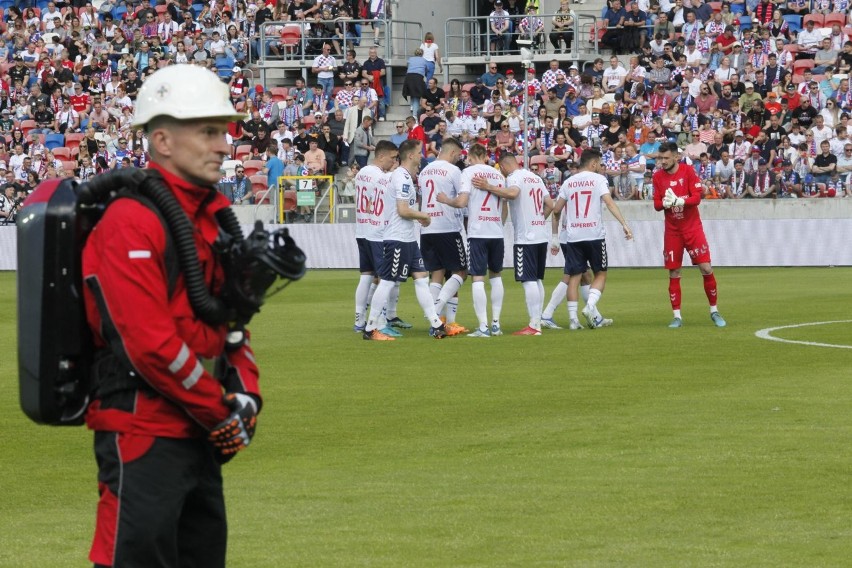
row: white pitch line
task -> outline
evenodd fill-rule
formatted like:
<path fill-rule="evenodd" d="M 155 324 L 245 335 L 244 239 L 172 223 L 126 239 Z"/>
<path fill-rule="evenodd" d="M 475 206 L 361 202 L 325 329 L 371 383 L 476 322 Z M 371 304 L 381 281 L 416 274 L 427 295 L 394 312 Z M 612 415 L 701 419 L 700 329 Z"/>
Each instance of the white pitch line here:
<path fill-rule="evenodd" d="M 823 325 L 843 323 L 850 323 L 852 320 L 839 320 L 835 321 L 830 321 L 803 323 L 762 329 L 754 333 L 759 338 L 780 342 L 812 346 L 833 348 L 852 349 L 852 345 L 840 345 L 806 341 L 785 339 L 773 336 L 772 332 L 778 330 L 803 327 Z"/>

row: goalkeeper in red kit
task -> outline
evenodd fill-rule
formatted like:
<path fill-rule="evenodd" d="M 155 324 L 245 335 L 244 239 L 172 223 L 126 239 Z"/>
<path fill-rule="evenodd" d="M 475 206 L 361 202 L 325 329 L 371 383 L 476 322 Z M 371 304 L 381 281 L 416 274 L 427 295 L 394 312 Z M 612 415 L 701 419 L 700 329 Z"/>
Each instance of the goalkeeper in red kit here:
<path fill-rule="evenodd" d="M 684 249 L 688 253 L 693 265 L 697 265 L 703 277 L 704 287 L 710 306 L 710 316 L 716 327 L 725 327 L 726 323 L 717 308 L 717 284 L 712 270 L 709 246 L 703 228 L 698 208 L 702 197 L 703 187 L 694 169 L 687 165 L 679 163 L 678 148 L 675 143 L 663 143 L 659 149 L 657 163 L 661 168 L 653 174 L 654 206 L 657 211 L 663 210 L 665 215 L 664 246 L 664 261 L 670 277 L 669 294 L 674 316 L 669 328 L 682 328 L 680 276 Z"/>

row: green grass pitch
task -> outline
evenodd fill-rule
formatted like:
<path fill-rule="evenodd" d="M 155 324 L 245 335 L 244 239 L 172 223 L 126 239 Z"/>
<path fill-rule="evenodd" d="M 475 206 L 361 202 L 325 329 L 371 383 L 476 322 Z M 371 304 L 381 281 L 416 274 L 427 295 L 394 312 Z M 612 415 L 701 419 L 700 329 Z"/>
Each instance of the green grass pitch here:
<path fill-rule="evenodd" d="M 710 321 L 698 271 L 684 271 L 684 328 L 670 331 L 666 271 L 612 269 L 599 309 L 616 322 L 612 328 L 579 332 L 545 330 L 542 337 L 430 340 L 410 283 L 404 285 L 399 314 L 416 325 L 395 343 L 365 342 L 352 329 L 355 271 L 314 271 L 271 300 L 253 324 L 253 343 L 262 369 L 265 403 L 255 444 L 225 467 L 230 524 L 229 567 L 419 566 L 674 566 L 847 566 L 852 555 L 852 431 L 850 350 L 765 341 L 754 336 L 759 329 L 800 323 L 849 319 L 851 268 L 717 269 L 721 310 L 730 326 L 717 330 Z M 82 428 L 50 428 L 32 425 L 19 410 L 16 383 L 14 274 L 0 274 L 0 374 L 6 381 L 0 401 L 0 428 L 4 433 L 0 463 L 0 567 L 84 567 L 93 525 L 97 491 L 90 433 Z M 775 335 L 792 340 L 852 345 L 851 323 L 781 329 Z M 507 271 L 503 326 L 508 333 L 527 325 L 522 290 Z M 469 281 L 462 290 L 459 322 L 474 327 Z M 548 295 L 561 273 L 549 270 L 546 285 Z M 564 305 L 555 316 L 562 325 L 568 323 Z"/>

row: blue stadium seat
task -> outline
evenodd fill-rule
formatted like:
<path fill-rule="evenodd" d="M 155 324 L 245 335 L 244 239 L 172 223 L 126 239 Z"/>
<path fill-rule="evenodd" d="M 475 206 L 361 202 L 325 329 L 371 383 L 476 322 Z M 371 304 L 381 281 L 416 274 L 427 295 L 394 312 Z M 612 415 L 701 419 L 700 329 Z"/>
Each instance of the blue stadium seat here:
<path fill-rule="evenodd" d="M 112 10 L 112 14 L 115 22 L 117 24 L 123 20 L 124 16 L 127 12 L 127 7 L 123 6 L 118 6 Z"/>
<path fill-rule="evenodd" d="M 730 9 L 733 14 L 744 14 L 745 12 L 745 4 L 730 4 Z"/>
<path fill-rule="evenodd" d="M 792 14 L 788 14 L 781 17 L 788 23 L 789 30 L 796 33 L 800 32 L 802 28 L 802 24 L 803 16 L 799 15 Z"/>
<path fill-rule="evenodd" d="M 229 56 L 217 58 L 215 64 L 217 74 L 221 79 L 228 80 L 233 76 L 233 68 L 235 64 L 234 58 Z"/>
<path fill-rule="evenodd" d="M 195 3 L 191 5 L 191 6 L 192 11 L 194 19 L 195 17 L 196 19 L 203 9 L 205 5 L 202 3 Z"/>
<path fill-rule="evenodd" d="M 51 134 L 46 134 L 45 139 L 44 145 L 49 149 L 52 150 L 57 147 L 63 147 L 65 142 L 64 135 L 56 133 Z"/>
<path fill-rule="evenodd" d="M 750 16 L 742 15 L 738 18 L 740 22 L 740 29 L 743 30 L 752 28 L 752 19 Z"/>

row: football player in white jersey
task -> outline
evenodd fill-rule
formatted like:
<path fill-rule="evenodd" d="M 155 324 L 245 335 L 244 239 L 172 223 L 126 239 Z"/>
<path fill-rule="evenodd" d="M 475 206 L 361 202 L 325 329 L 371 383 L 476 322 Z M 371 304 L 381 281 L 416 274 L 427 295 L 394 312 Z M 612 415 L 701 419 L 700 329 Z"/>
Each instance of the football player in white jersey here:
<path fill-rule="evenodd" d="M 468 221 L 469 271 L 473 281 L 472 290 L 474 309 L 479 322 L 478 329 L 468 337 L 486 337 L 502 335 L 500 323 L 504 290 L 501 274 L 504 254 L 503 225 L 505 217 L 505 200 L 510 194 L 505 187 L 505 178 L 500 172 L 488 164 L 487 148 L 479 144 L 473 144 L 470 149 L 468 155 L 470 165 L 462 171 L 462 182 L 459 195 L 453 200 L 441 194 L 437 198 L 438 202 L 458 208 L 468 207 Z M 487 322 L 485 283 L 487 273 L 491 287 L 492 318 L 490 328 Z"/>
<path fill-rule="evenodd" d="M 419 140 L 407 140 L 399 146 L 400 166 L 391 174 L 389 190 L 396 200 L 395 207 L 391 208 L 383 237 L 383 256 L 380 269 L 380 282 L 374 294 L 373 301 L 363 336 L 365 340 L 395 340 L 378 330 L 381 312 L 396 281 L 403 282 L 411 275 L 414 280 L 416 297 L 431 325 L 429 333 L 432 337 L 440 339 L 446 336 L 445 327 L 437 315 L 429 289 L 428 277 L 417 241 L 417 223 L 424 227 L 429 227 L 432 218 L 416 209 L 417 195 L 414 177 L 419 169 L 423 146 Z"/>
<path fill-rule="evenodd" d="M 391 170 L 395 167 L 398 156 L 398 149 L 392 142 L 383 140 L 377 143 L 372 163 L 360 169 L 355 177 L 356 195 L 356 222 L 355 233 L 359 254 L 360 278 L 355 294 L 355 318 L 354 331 L 361 333 L 366 329 L 366 309 L 378 280 L 383 250 L 383 235 L 388 216 L 388 209 L 385 204 Z M 400 335 L 388 325 L 382 332 L 392 336 Z"/>
<path fill-rule="evenodd" d="M 521 167 L 513 154 L 505 153 L 499 159 L 500 168 L 506 176 L 507 191 L 515 195 L 508 201 L 514 232 L 513 262 L 516 282 L 522 282 L 530 321 L 528 326 L 512 334 L 514 335 L 541 335 L 541 317 L 544 298 L 543 280 L 546 268 L 547 248 L 549 231 L 546 220 L 554 207 L 546 186 L 540 177 L 532 172 Z"/>
<path fill-rule="evenodd" d="M 610 212 L 622 226 L 626 240 L 632 239 L 632 233 L 610 194 L 608 181 L 600 172 L 602 168 L 600 151 L 592 149 L 583 150 L 579 164 L 580 172 L 570 177 L 562 184 L 555 207 L 556 212 L 565 209 L 567 237 L 568 242 L 563 250 L 569 280 L 567 293 L 570 329 L 582 329 L 577 316 L 579 286 L 583 274 L 589 266 L 594 274 L 588 302 L 582 312 L 592 329 L 598 326 L 593 312 L 604 290 L 607 268 L 607 255 L 601 203 L 605 204 Z"/>
<path fill-rule="evenodd" d="M 451 198 L 457 197 L 461 184 L 461 170 L 455 165 L 462 152 L 462 145 L 452 137 L 443 140 L 437 159 L 421 171 L 418 182 L 422 195 L 420 209 L 432 218 L 431 224 L 421 230 L 421 249 L 426 269 L 431 273 L 430 290 L 435 301 L 436 312 L 440 314 L 447 306 L 446 323 L 447 335 L 452 336 L 468 332 L 465 328 L 455 322 L 455 313 L 458 302 L 457 293 L 467 276 L 467 255 L 465 243 L 462 237 L 463 221 L 461 210 L 437 202 L 437 195 L 443 194 Z M 451 274 L 445 283 L 447 272 Z"/>

